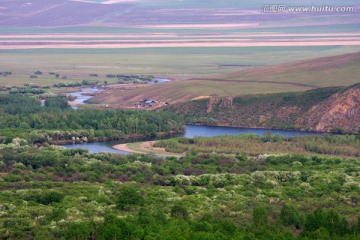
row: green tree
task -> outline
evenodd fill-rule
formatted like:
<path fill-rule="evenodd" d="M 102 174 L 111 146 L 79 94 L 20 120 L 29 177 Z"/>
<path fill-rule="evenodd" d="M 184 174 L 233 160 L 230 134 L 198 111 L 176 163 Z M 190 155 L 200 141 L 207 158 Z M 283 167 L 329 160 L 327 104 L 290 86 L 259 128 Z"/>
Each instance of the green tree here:
<path fill-rule="evenodd" d="M 175 218 L 184 219 L 188 219 L 189 217 L 189 216 L 188 212 L 186 208 L 180 205 L 174 205 L 171 209 L 171 216 Z"/>
<path fill-rule="evenodd" d="M 120 195 L 117 200 L 117 207 L 122 210 L 123 210 L 130 206 L 141 206 L 144 204 L 145 200 L 143 196 L 139 193 L 138 192 L 136 188 L 132 187 L 126 187 L 121 190 Z"/>
<path fill-rule="evenodd" d="M 34 197 L 36 202 L 41 204 L 48 205 L 54 202 L 59 203 L 64 197 L 65 196 L 61 193 L 54 191 L 45 191 L 45 192 L 38 194 L 37 193 Z"/>
<path fill-rule="evenodd" d="M 281 210 L 280 217 L 280 218 L 282 222 L 285 226 L 295 226 L 296 228 L 300 228 L 302 221 L 301 216 L 298 211 L 294 206 L 286 204 L 284 204 Z"/>
<path fill-rule="evenodd" d="M 59 97 L 52 97 L 45 100 L 45 107 L 55 108 L 66 109 L 70 107 L 66 99 Z"/>

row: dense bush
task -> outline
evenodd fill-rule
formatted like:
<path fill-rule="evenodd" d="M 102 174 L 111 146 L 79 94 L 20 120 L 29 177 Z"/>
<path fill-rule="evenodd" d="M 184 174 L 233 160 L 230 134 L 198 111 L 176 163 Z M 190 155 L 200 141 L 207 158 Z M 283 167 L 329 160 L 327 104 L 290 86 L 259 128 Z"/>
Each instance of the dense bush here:
<path fill-rule="evenodd" d="M 70 107 L 66 99 L 59 97 L 50 97 L 45 100 L 45 107 L 53 108 L 64 109 L 70 108 Z"/>
<path fill-rule="evenodd" d="M 38 192 L 32 193 L 24 199 L 26 199 L 28 201 L 34 201 L 37 203 L 45 205 L 48 205 L 52 203 L 59 203 L 64 197 L 64 195 L 63 194 L 56 191 L 40 191 L 42 192 Z"/>

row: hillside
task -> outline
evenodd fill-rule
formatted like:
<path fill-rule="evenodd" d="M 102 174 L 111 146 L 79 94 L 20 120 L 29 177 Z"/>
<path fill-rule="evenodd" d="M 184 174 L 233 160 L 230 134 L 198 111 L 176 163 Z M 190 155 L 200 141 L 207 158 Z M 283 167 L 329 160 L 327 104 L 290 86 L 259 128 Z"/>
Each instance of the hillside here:
<path fill-rule="evenodd" d="M 346 131 L 351 131 L 352 129 L 356 129 L 360 130 L 360 86 L 359 84 L 343 92 L 338 93 L 334 94 L 328 98 L 324 101 L 311 107 L 311 109 L 303 116 L 305 117 L 299 119 L 296 123 L 297 126 L 308 126 L 317 131 L 328 131 L 332 129 L 340 128 Z"/>
<path fill-rule="evenodd" d="M 165 109 L 171 111 L 185 116 L 188 123 L 197 124 L 249 127 L 292 129 L 297 129 L 314 131 L 333 132 L 343 131 L 346 132 L 359 132 L 360 128 L 360 84 L 356 84 L 350 87 L 335 87 L 321 88 L 310 90 L 304 92 L 288 93 L 253 95 L 233 97 L 216 97 L 176 104 Z"/>
<path fill-rule="evenodd" d="M 345 54 L 336 56 L 320 58 L 270 66 L 250 68 L 231 73 L 211 76 L 207 78 L 197 78 L 180 81 L 176 81 L 161 85 L 156 85 L 130 91 L 116 91 L 96 97 L 94 101 L 104 103 L 115 104 L 121 102 L 136 103 L 141 99 L 152 99 L 174 103 L 213 96 L 237 96 L 247 94 L 276 93 L 283 92 L 297 92 L 316 88 L 343 85 L 349 85 L 357 83 L 360 72 L 360 52 Z"/>

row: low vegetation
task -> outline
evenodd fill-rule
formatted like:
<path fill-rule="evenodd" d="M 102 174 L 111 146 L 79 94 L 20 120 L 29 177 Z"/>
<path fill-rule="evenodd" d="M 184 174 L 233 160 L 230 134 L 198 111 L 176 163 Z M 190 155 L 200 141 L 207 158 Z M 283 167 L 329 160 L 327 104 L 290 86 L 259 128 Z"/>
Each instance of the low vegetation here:
<path fill-rule="evenodd" d="M 359 174 L 360 164 L 358 159 L 296 155 L 260 155 L 254 158 L 243 155 L 193 152 L 180 159 L 172 158 L 159 158 L 147 155 L 121 155 L 106 153 L 93 154 L 81 149 L 66 149 L 59 147 L 35 148 L 22 139 L 14 139 L 10 144 L 0 144 L 0 234 L 3 239 L 169 239 L 169 237 L 177 239 L 307 239 L 358 239 L 360 232 L 359 218 L 360 182 Z"/>
<path fill-rule="evenodd" d="M 146 75 L 130 74 L 106 74 L 106 78 L 113 78 L 117 79 L 119 84 L 130 84 L 128 83 L 137 84 L 142 84 L 150 82 L 154 79 L 154 76 L 150 75 Z"/>
<path fill-rule="evenodd" d="M 155 143 L 153 147 L 159 147 L 164 148 L 168 152 L 179 153 L 188 152 L 211 153 L 242 154 L 253 156 L 266 153 L 272 153 L 313 154 L 331 155 L 335 156 L 354 157 L 360 157 L 360 135 L 331 135 L 327 134 L 319 136 L 302 136 L 285 138 L 280 135 L 273 135 L 270 132 L 261 137 L 255 134 L 246 134 L 235 136 L 198 137 L 194 137 L 193 139 L 185 138 L 178 138 L 166 140 L 161 140 Z"/>

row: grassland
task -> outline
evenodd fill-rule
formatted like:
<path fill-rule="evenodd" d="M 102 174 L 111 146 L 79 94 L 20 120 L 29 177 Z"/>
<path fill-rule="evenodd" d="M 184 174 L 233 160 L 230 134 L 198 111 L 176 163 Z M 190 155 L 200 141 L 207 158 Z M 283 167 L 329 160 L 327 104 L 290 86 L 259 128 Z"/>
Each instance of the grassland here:
<path fill-rule="evenodd" d="M 352 52 L 360 49 L 353 46 L 319 47 L 280 47 L 226 48 L 166 48 L 152 49 L 148 48 L 140 49 L 46 49 L 20 50 L 0 50 L 0 71 L 11 71 L 12 75 L 5 77 L 0 77 L 0 86 L 21 86 L 27 82 L 34 83 L 40 86 L 52 86 L 60 82 L 75 82 L 85 80 L 98 80 L 102 82 L 117 83 L 117 79 L 108 79 L 104 76 L 109 73 L 118 74 L 147 74 L 175 79 L 197 78 L 215 74 L 228 73 L 239 69 L 257 66 L 263 66 L 288 62 L 292 60 L 300 60 L 312 57 L 327 56 L 342 53 Z M 181 99 L 188 94 L 190 99 L 201 95 L 208 95 L 214 92 L 219 95 L 232 95 L 225 90 L 223 93 L 218 92 L 224 87 L 222 82 L 210 84 L 202 81 L 193 81 L 191 85 L 184 83 L 176 83 Z M 244 83 L 241 88 L 246 89 L 246 93 L 266 92 L 269 86 L 250 83 Z M 283 86 L 271 86 L 273 92 L 283 91 Z M 44 72 L 37 78 L 29 78 L 37 70 Z M 55 92 L 68 91 L 72 89 L 55 89 L 49 90 Z M 49 76 L 49 72 L 59 73 L 61 77 Z M 98 77 L 90 77 L 90 74 L 98 74 Z M 198 93 L 199 87 L 195 86 L 200 86 L 202 91 Z M 304 90 L 297 87 L 293 90 Z M 66 75 L 66 79 L 61 78 Z M 202 85 L 207 85 L 206 89 Z"/>
<path fill-rule="evenodd" d="M 283 64 L 266 67 L 250 68 L 232 73 L 216 75 L 210 77 L 199 77 L 190 79 L 183 81 L 177 81 L 159 86 L 152 86 L 145 89 L 138 89 L 120 94 L 117 91 L 108 95 L 99 96 L 96 100 L 100 102 L 112 103 L 124 101 L 131 102 L 135 102 L 142 98 L 153 99 L 173 103 L 195 99 L 202 97 L 217 96 L 235 96 L 249 94 L 302 91 L 317 87 L 321 87 L 345 85 L 349 85 L 359 82 L 357 77 L 360 73 L 360 53 L 346 55 L 308 60 L 287 64 Z M 275 57 L 267 54 L 268 60 Z M 264 58 L 260 59 L 266 59 L 266 53 L 264 53 Z M 281 53 L 286 55 L 286 52 Z"/>
<path fill-rule="evenodd" d="M 284 72 L 277 74 L 258 75 L 257 69 L 243 76 L 243 71 L 249 68 L 281 64 L 315 58 L 356 52 L 360 50 L 360 35 L 358 25 L 357 12 L 346 14 L 259 14 L 261 5 L 252 1 L 205 1 L 196 2 L 188 0 L 180 1 L 127 1 L 123 4 L 113 4 L 117 1 L 69 1 L 65 4 L 54 6 L 54 1 L 42 0 L 28 7 L 27 13 L 21 6 L 10 7 L 10 2 L 4 1 L 4 7 L 12 9 L 10 15 L 0 20 L 4 27 L 0 29 L 0 71 L 13 71 L 12 75 L 0 79 L 0 86 L 14 85 L 19 86 L 29 82 L 42 86 L 51 86 L 56 83 L 88 80 L 90 74 L 98 74 L 97 80 L 116 83 L 105 78 L 105 74 L 147 74 L 179 80 L 192 79 L 188 81 L 171 83 L 161 86 L 152 86 L 143 91 L 116 92 L 106 97 L 95 99 L 95 102 L 110 104 L 126 103 L 132 105 L 141 98 L 151 98 L 163 101 L 175 102 L 213 95 L 222 96 L 290 91 L 303 91 L 309 88 L 306 84 L 316 86 L 331 86 L 342 80 L 342 86 L 354 83 L 353 74 L 358 75 L 357 65 L 350 64 L 341 70 L 337 68 L 325 72 L 317 71 L 289 71 L 282 66 Z M 30 74 L 37 71 L 58 73 L 67 79 L 54 79 L 45 74 L 37 79 L 29 79 Z M 54 16 L 54 11 L 68 12 L 73 18 L 58 16 L 51 21 L 44 21 Z M 237 82 L 208 81 L 209 76 L 229 80 L 241 80 Z M 260 83 L 252 80 L 283 82 L 287 84 Z M 58 88 L 49 90 L 58 93 Z M 42 14 L 34 14 L 40 9 Z M 80 5 L 83 11 L 78 11 Z M 84 14 L 88 11 L 94 14 Z"/>

